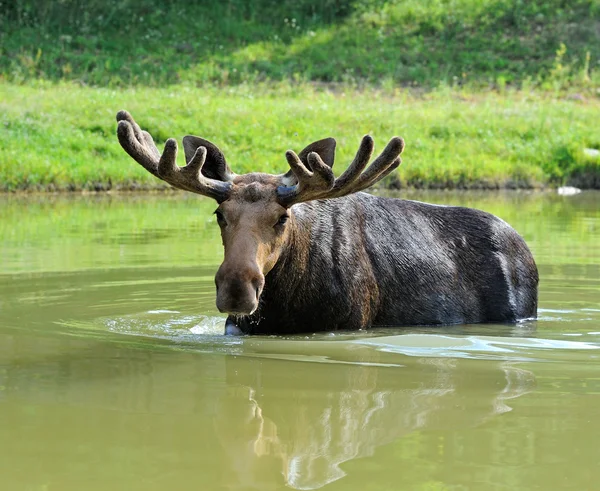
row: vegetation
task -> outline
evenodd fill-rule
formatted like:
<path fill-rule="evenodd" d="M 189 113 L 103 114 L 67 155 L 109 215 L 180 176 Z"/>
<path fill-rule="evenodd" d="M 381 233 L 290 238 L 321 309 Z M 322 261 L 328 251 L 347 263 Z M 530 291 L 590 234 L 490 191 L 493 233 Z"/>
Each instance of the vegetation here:
<path fill-rule="evenodd" d="M 65 0 L 50 2 L 39 0 L 4 1 L 0 13 L 0 72 L 4 79 L 15 82 L 42 78 L 52 80 L 75 80 L 81 83 L 113 87 L 135 84 L 158 86 L 181 82 L 230 84 L 271 80 L 292 80 L 384 85 L 400 84 L 433 87 L 443 84 L 480 86 L 533 85 L 553 89 L 575 83 L 583 86 L 598 85 L 600 50 L 597 33 L 600 26 L 600 0 L 257 0 L 250 2 L 239 0 L 192 2 L 181 0 Z M 558 66 L 556 62 L 557 51 L 561 52 Z"/>
<path fill-rule="evenodd" d="M 533 187 L 548 183 L 599 186 L 600 160 L 582 153 L 584 147 L 600 147 L 597 121 L 599 104 L 568 100 L 547 99 L 535 93 L 467 95 L 451 90 L 415 95 L 402 90 L 392 93 L 369 91 L 329 92 L 302 86 L 211 88 L 133 88 L 122 90 L 77 87 L 70 84 L 22 87 L 0 83 L 0 123 L 3 144 L 0 148 L 0 189 L 96 189 L 154 187 L 163 185 L 127 156 L 117 143 L 115 115 L 120 108 L 129 109 L 142 126 L 150 131 L 160 146 L 169 137 L 180 139 L 188 133 L 201 135 L 221 147 L 235 172 L 255 171 L 282 172 L 288 167 L 283 154 L 289 148 L 299 150 L 312 141 L 331 135 L 338 139 L 337 170 L 343 169 L 351 160 L 363 134 L 372 133 L 380 150 L 394 134 L 402 135 L 407 143 L 403 165 L 388 183 L 393 186 L 478 188 Z"/>
<path fill-rule="evenodd" d="M 600 0 L 547 1 L 497 0 L 278 0 L 185 2 L 181 0 L 63 0 L 55 2 L 21 0 L 0 4 L 0 191 L 154 188 L 163 185 L 130 160 L 116 143 L 114 114 L 126 107 L 160 142 L 189 133 L 200 134 L 222 147 L 236 171 L 280 171 L 286 168 L 283 152 L 329 135 L 338 138 L 338 168 L 349 162 L 363 134 L 372 133 L 381 149 L 387 138 L 398 133 L 408 141 L 403 167 L 386 182 L 391 187 L 466 188 L 529 187 L 566 184 L 600 188 L 600 159 L 584 149 L 600 149 L 597 118 L 600 92 Z"/>

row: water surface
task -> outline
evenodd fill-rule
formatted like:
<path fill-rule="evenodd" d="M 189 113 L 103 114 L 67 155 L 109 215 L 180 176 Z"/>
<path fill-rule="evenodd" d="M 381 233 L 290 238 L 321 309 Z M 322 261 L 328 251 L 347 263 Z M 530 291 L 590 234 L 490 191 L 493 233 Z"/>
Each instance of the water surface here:
<path fill-rule="evenodd" d="M 236 490 L 319 489 L 337 490 L 596 489 L 600 476 L 600 193 L 587 192 L 570 198 L 538 193 L 486 193 L 411 194 L 409 198 L 483 208 L 507 220 L 523 235 L 532 248 L 540 270 L 540 320 L 519 324 L 392 329 L 304 336 L 227 338 L 222 335 L 224 318 L 215 310 L 213 277 L 223 254 L 210 200 L 184 195 L 0 197 L 0 490 Z"/>

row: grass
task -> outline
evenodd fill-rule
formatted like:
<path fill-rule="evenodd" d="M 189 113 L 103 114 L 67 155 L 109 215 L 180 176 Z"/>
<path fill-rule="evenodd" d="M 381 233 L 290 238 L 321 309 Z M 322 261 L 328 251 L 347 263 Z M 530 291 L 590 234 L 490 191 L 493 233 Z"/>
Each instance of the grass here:
<path fill-rule="evenodd" d="M 446 85 L 492 88 L 534 86 L 549 90 L 572 87 L 594 93 L 600 83 L 600 0 L 353 0 L 258 0 L 251 2 L 236 0 L 199 2 L 143 0 L 63 0 L 57 2 L 23 0 L 5 3 L 0 14 L 0 77 L 15 84 L 40 79 L 56 81 L 69 80 L 88 85 L 119 87 L 134 85 L 163 86 L 185 82 L 193 85 L 254 83 L 262 81 L 331 82 L 359 85 L 436 87 Z"/>
<path fill-rule="evenodd" d="M 600 0 L 255 0 L 189 2 L 182 0 L 63 0 L 56 2 L 22 0 L 1 4 L 0 28 L 0 190 L 85 190 L 154 188 L 162 185 L 131 161 L 116 143 L 114 114 L 125 107 L 161 142 L 172 135 L 180 139 L 187 132 L 204 136 L 222 147 L 237 172 L 259 171 L 280 172 L 286 168 L 283 152 L 290 147 L 298 150 L 311 141 L 331 135 L 339 139 L 338 169 L 351 159 L 362 134 L 372 133 L 381 149 L 388 138 L 398 133 L 408 141 L 404 166 L 386 182 L 391 187 L 463 188 L 532 187 L 564 184 L 600 188 L 600 162 L 584 150 L 600 148 L 597 119 L 600 96 Z"/>
<path fill-rule="evenodd" d="M 290 147 L 296 150 L 315 140 L 334 135 L 338 139 L 337 173 L 350 162 L 362 136 L 370 132 L 380 150 L 392 135 L 402 135 L 407 143 L 403 166 L 386 181 L 390 187 L 453 188 L 537 187 L 548 185 L 573 184 L 585 187 L 600 187 L 600 160 L 584 153 L 584 148 L 600 148 L 597 120 L 600 104 L 594 99 L 583 101 L 529 91 L 506 91 L 502 93 L 472 93 L 456 89 L 440 89 L 425 93 L 397 89 L 388 91 L 347 89 L 323 90 L 307 84 L 241 85 L 228 88 L 180 86 L 161 88 L 135 87 L 120 89 L 83 87 L 71 83 L 19 85 L 3 83 L 0 88 L 0 190 L 75 190 L 130 189 L 161 187 L 161 183 L 129 158 L 120 147 L 115 136 L 115 114 L 120 108 L 128 109 L 143 127 L 149 130 L 160 146 L 169 137 L 180 139 L 187 133 L 200 135 L 212 141 L 222 149 L 234 171 L 240 173 L 253 171 L 280 172 L 287 170 L 283 152 Z"/>

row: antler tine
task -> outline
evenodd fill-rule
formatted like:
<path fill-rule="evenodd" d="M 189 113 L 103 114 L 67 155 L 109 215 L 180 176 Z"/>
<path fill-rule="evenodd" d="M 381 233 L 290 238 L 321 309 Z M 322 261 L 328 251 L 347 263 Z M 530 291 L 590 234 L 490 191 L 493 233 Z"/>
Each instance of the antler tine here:
<path fill-rule="evenodd" d="M 122 147 L 128 154 L 148 171 L 158 177 L 158 163 L 160 159 L 160 155 L 150 135 L 146 131 L 147 137 L 127 111 L 118 111 L 117 116 L 118 125 L 117 132 L 117 136 Z"/>
<path fill-rule="evenodd" d="M 286 158 L 291 169 L 297 180 L 297 184 L 289 187 L 283 186 L 279 187 L 277 191 L 280 202 L 286 206 L 290 206 L 296 203 L 317 199 L 331 190 L 334 184 L 335 180 L 334 174 L 330 167 L 325 164 L 319 155 L 315 152 L 310 152 L 307 158 L 312 171 L 307 168 L 295 152 L 289 149 L 286 153 Z"/>
<path fill-rule="evenodd" d="M 353 192 L 357 192 L 367 188 L 388 175 L 401 164 L 401 158 L 399 157 L 403 150 L 405 145 L 404 140 L 399 137 L 392 138 L 383 151 L 359 177 L 353 182 L 348 184 L 348 189 L 343 190 L 343 195 Z"/>
<path fill-rule="evenodd" d="M 207 149 L 203 146 L 198 147 L 189 163 L 183 167 L 178 167 L 175 163 L 175 158 L 177 151 L 177 145 L 175 139 L 171 139 L 166 142 L 165 149 L 159 165 L 159 173 L 160 177 L 174 186 L 189 191 L 211 197 L 220 203 L 227 199 L 232 187 L 232 183 L 208 178 L 202 174 L 202 169 L 206 160 L 207 154 Z M 174 155 L 172 159 L 168 158 L 163 162 L 163 158 L 167 153 L 167 151 L 172 152 L 168 143 L 172 141 Z"/>
<path fill-rule="evenodd" d="M 343 172 L 341 176 L 336 179 L 332 192 L 335 197 L 347 194 L 343 191 L 349 186 L 359 177 L 367 165 L 370 159 L 374 149 L 374 141 L 369 135 L 365 135 L 362 140 L 356 155 L 354 159 L 346 171 Z"/>
<path fill-rule="evenodd" d="M 387 168 L 370 180 L 359 183 L 355 190 L 352 192 L 357 192 L 365 189 L 369 187 L 376 182 L 382 180 L 401 165 L 402 161 L 401 157 L 397 157 Z"/>
<path fill-rule="evenodd" d="M 381 154 L 365 169 L 372 154 L 374 146 L 374 142 L 370 136 L 366 135 L 363 139 L 355 158 L 348 168 L 335 182 L 333 189 L 322 198 L 334 198 L 343 196 L 366 189 L 376 182 L 382 179 L 388 175 L 400 165 L 401 161 L 399 156 L 402 152 L 404 148 L 404 142 L 402 138 L 396 137 L 392 138 Z"/>
<path fill-rule="evenodd" d="M 176 163 L 178 147 L 176 140 L 171 138 L 166 141 L 162 156 L 149 133 L 142 130 L 132 117 L 127 111 L 120 111 L 117 115 L 118 126 L 117 133 L 120 144 L 129 155 L 151 173 L 174 187 L 210 197 L 220 202 L 224 201 L 228 198 L 233 183 L 206 178 L 202 173 L 202 168 L 206 160 L 207 150 L 204 146 L 199 146 L 188 165 L 180 168 Z"/>

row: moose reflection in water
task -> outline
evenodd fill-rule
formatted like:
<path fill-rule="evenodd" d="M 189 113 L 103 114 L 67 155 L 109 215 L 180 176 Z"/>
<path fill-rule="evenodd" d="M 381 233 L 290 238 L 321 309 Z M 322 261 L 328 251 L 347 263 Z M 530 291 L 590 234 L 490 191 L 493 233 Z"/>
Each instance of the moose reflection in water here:
<path fill-rule="evenodd" d="M 37 462 L 29 488 L 72 489 L 72 482 L 95 483 L 88 489 L 107 489 L 114 478 L 103 469 L 119 470 L 121 489 L 141 489 L 138 476 L 147 476 L 155 489 L 167 489 L 175 476 L 156 474 L 165 461 L 178 463 L 176 481 L 201 488 L 274 490 L 286 485 L 294 489 L 316 489 L 345 477 L 345 462 L 371 456 L 381 447 L 420 431 L 424 437 L 432 430 L 463 430 L 476 427 L 511 409 L 512 400 L 535 389 L 535 375 L 509 361 L 409 357 L 341 343 L 327 343 L 330 362 L 295 361 L 300 353 L 307 351 L 306 343 L 298 343 L 298 354 L 273 355 L 273 344 L 264 344 L 265 353 L 248 353 L 247 347 L 229 348 L 231 354 L 199 356 L 194 352 L 153 351 L 106 345 L 109 363 L 98 363 L 103 347 L 76 338 L 59 341 L 31 338 L 16 345 L 10 337 L 0 336 L 0 355 L 5 361 L 0 372 L 0 398 L 8 424 L 0 426 L 0 461 Z M 55 459 L 39 460 L 39 438 L 51 440 Z M 22 471 L 7 468 L 2 481 L 7 486 L 22 479 Z M 291 385 L 290 374 L 298 374 Z"/>
<path fill-rule="evenodd" d="M 236 176 L 229 167 L 222 152 L 213 144 L 197 136 L 186 136 L 183 141 L 187 166 L 177 167 L 177 140 L 168 139 L 162 156 L 149 133 L 141 129 L 126 110 L 117 113 L 119 142 L 126 152 L 152 174 L 175 187 L 215 199 L 219 205 L 216 212 L 225 251 L 224 260 L 215 277 L 217 309 L 228 314 L 226 334 L 281 334 L 342 329 L 353 330 L 376 326 L 425 325 L 515 321 L 536 316 L 538 277 L 536 264 L 524 240 L 507 223 L 490 214 L 470 208 L 438 206 L 407 200 L 382 198 L 361 192 L 399 167 L 405 141 L 395 136 L 370 165 L 374 144 L 370 136 L 365 136 L 351 165 L 336 179 L 332 171 L 336 142 L 332 137 L 312 143 L 298 154 L 290 150 L 285 154 L 291 170 L 281 175 L 254 173 Z"/>
<path fill-rule="evenodd" d="M 534 374 L 505 361 L 481 371 L 464 370 L 471 361 L 445 358 L 422 358 L 401 370 L 361 365 L 333 364 L 317 364 L 308 371 L 328 370 L 328 375 L 321 384 L 318 377 L 310 377 L 304 385 L 300 377 L 292 390 L 287 385 L 289 371 L 295 369 L 291 361 L 285 361 L 285 373 L 272 365 L 269 370 L 261 370 L 262 360 L 245 361 L 243 371 L 238 358 L 227 357 L 227 380 L 232 386 L 216 419 L 218 437 L 235 470 L 228 485 L 233 489 L 278 489 L 282 483 L 294 489 L 316 489 L 344 477 L 343 464 L 351 460 L 372 456 L 377 449 L 417 430 L 462 429 L 474 427 L 495 416 L 511 410 L 510 401 L 533 390 L 535 386 Z M 478 394 L 476 401 L 472 396 L 475 386 Z M 298 365 L 299 373 L 308 369 Z"/>

